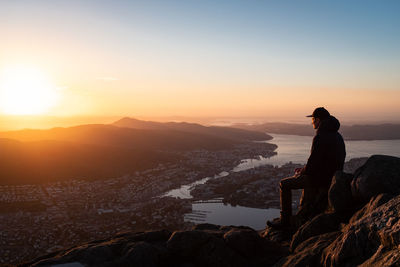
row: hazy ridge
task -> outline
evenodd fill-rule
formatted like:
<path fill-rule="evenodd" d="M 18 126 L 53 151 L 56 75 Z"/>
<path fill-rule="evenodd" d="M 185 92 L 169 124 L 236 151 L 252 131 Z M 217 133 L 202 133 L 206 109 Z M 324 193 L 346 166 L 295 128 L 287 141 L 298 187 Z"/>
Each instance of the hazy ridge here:
<path fill-rule="evenodd" d="M 268 140 L 272 139 L 271 136 L 265 134 L 254 131 L 250 132 L 249 129 L 242 129 L 230 127 L 212 126 L 204 126 L 196 123 L 178 122 L 167 122 L 165 123 L 139 120 L 132 118 L 125 117 L 113 123 L 113 125 L 121 127 L 125 127 L 139 129 L 149 129 L 160 130 L 164 129 L 175 130 L 181 131 L 189 133 L 195 133 L 216 136 L 224 138 L 243 140 Z"/>
<path fill-rule="evenodd" d="M 164 123 L 146 122 L 129 119 L 143 125 L 142 129 L 136 129 L 111 125 L 95 124 L 63 128 L 56 128 L 45 130 L 30 129 L 17 131 L 0 132 L 0 149 L 5 156 L 0 161 L 0 167 L 1 173 L 0 184 L 17 184 L 56 181 L 71 178 L 95 179 L 115 177 L 154 166 L 160 163 L 175 162 L 180 159 L 176 153 L 169 154 L 173 151 L 186 151 L 199 149 L 212 150 L 230 149 L 236 144 L 250 140 L 266 140 L 272 138 L 263 133 L 224 127 L 207 127 L 196 124 L 180 123 Z"/>
<path fill-rule="evenodd" d="M 378 125 L 341 125 L 339 132 L 343 135 L 344 139 L 349 140 L 391 140 L 400 139 L 400 124 L 380 124 Z M 285 134 L 307 136 L 311 136 L 315 135 L 315 131 L 311 125 L 303 124 L 286 123 L 276 122 L 269 122 L 271 123 L 255 124 L 236 124 L 231 127 L 238 127 L 236 128 L 279 134 Z"/>

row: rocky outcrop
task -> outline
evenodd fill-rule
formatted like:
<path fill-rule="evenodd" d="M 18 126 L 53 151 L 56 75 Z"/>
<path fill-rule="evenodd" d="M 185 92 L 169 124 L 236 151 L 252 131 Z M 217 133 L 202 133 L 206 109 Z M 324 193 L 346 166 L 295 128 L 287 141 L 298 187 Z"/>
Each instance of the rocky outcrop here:
<path fill-rule="evenodd" d="M 380 206 L 378 205 L 383 196 L 379 196 L 373 199 L 366 205 L 365 210 L 371 210 L 371 212 L 366 213 L 358 220 L 358 216 L 342 229 L 342 234 L 331 243 L 324 252 L 322 256 L 323 262 L 327 265 L 341 266 L 347 263 L 355 265 L 363 264 L 367 261 L 371 262 L 370 257 L 380 258 L 376 253 L 381 254 L 383 251 L 388 252 L 392 250 L 398 251 L 398 246 L 400 243 L 400 224 L 399 220 L 400 204 L 400 197 L 395 197 L 388 202 Z M 377 266 L 382 266 L 376 262 Z M 399 265 L 400 261 L 396 263 Z"/>
<path fill-rule="evenodd" d="M 355 202 L 354 201 L 351 189 L 351 183 L 354 175 L 339 171 L 335 173 L 335 174 L 332 180 L 328 195 L 329 204 L 332 211 L 336 213 L 344 213 L 351 212 L 355 207 L 351 204 Z"/>
<path fill-rule="evenodd" d="M 298 245 L 310 238 L 316 236 L 331 232 L 338 231 L 340 222 L 339 218 L 333 213 L 324 213 L 315 217 L 310 221 L 301 226 L 293 236 L 291 241 L 290 248 L 292 252 L 296 249 Z"/>
<path fill-rule="evenodd" d="M 294 231 L 278 231 L 268 227 L 261 233 L 247 227 L 222 226 L 207 224 L 201 224 L 188 231 L 178 231 L 172 232 L 165 230 L 137 233 L 128 233 L 119 235 L 110 240 L 97 241 L 45 256 L 23 266 L 50 266 L 56 264 L 73 263 L 77 266 L 273 266 L 400 266 L 400 158 L 385 156 L 373 156 L 352 175 L 341 172 L 336 173 L 329 191 L 329 208 L 323 213 L 316 216 Z"/>
<path fill-rule="evenodd" d="M 372 199 L 365 207 L 351 218 L 349 223 L 343 226 L 340 230 L 332 228 L 325 233 L 313 236 L 307 239 L 304 234 L 305 230 L 301 229 L 295 235 L 292 242 L 293 253 L 282 261 L 282 266 L 355 266 L 359 265 L 364 266 L 400 266 L 400 260 L 398 248 L 400 244 L 400 196 L 397 196 L 385 203 L 382 203 L 390 197 L 387 195 L 379 195 Z M 298 236 L 305 237 L 303 242 Z"/>
<path fill-rule="evenodd" d="M 95 241 L 60 252 L 48 255 L 20 266 L 50 266 L 69 263 L 73 266 L 197 266 L 271 266 L 288 253 L 288 249 L 275 242 L 262 238 L 259 233 L 250 228 L 245 227 L 222 226 L 207 224 L 196 225 L 192 230 L 171 232 L 166 230 L 137 233 L 128 233 L 119 235 L 110 240 Z"/>
<path fill-rule="evenodd" d="M 319 215 L 300 227 L 291 239 L 291 254 L 278 262 L 277 266 L 400 266 L 400 254 L 398 249 L 400 242 L 400 158 L 377 155 L 369 158 L 367 162 L 352 175 L 340 172 L 335 174 L 329 192 L 329 202 L 330 206 L 325 213 Z"/>
<path fill-rule="evenodd" d="M 400 194 L 400 158 L 381 155 L 375 155 L 370 157 L 364 165 L 355 172 L 351 185 L 352 193 L 355 198 L 362 202 L 366 203 L 374 196 L 383 193 Z"/>

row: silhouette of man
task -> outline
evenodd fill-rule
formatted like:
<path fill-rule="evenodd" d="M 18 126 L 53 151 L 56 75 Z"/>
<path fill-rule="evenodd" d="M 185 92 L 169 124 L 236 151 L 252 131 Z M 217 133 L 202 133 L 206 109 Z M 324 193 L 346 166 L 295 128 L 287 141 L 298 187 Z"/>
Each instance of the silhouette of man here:
<path fill-rule="evenodd" d="M 312 143 L 311 152 L 306 165 L 302 168 L 295 169 L 294 176 L 282 179 L 280 183 L 280 196 L 281 210 L 280 221 L 268 221 L 267 225 L 276 228 L 287 228 L 291 226 L 292 212 L 292 198 L 291 189 L 303 189 L 299 210 L 297 216 L 304 220 L 309 219 L 325 210 L 328 202 L 328 192 L 331 182 L 332 177 L 337 170 L 343 170 L 344 163 L 346 154 L 344 141 L 341 135 L 338 131 L 340 127 L 339 121 L 334 117 L 323 107 L 317 107 L 311 115 L 307 116 L 312 118 L 312 124 L 316 132 Z"/>

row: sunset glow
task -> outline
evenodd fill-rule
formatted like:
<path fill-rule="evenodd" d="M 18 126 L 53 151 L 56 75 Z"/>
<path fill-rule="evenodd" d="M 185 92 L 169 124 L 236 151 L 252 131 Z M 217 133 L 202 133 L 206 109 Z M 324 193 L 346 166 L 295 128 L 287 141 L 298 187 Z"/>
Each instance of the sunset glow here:
<path fill-rule="evenodd" d="M 1 74 L 0 101 L 0 106 L 3 112 L 7 114 L 18 115 L 27 115 L 42 114 L 48 111 L 52 107 L 56 105 L 59 98 L 58 91 L 55 87 L 41 70 L 30 67 L 25 67 L 17 66 L 4 69 Z"/>
<path fill-rule="evenodd" d="M 64 117 L 90 116 L 96 118 L 104 116 L 150 118 L 183 116 L 192 117 L 256 118 L 271 121 L 291 121 L 304 122 L 303 114 L 309 114 L 315 106 L 325 106 L 344 121 L 359 122 L 398 122 L 400 115 L 400 79 L 398 73 L 400 66 L 400 36 L 399 3 L 394 1 L 383 4 L 368 0 L 364 3 L 341 1 L 330 2 L 312 1 L 307 5 L 298 2 L 288 3 L 280 1 L 203 1 L 199 2 L 175 1 L 56 1 L 5 1 L 0 3 L 2 41 L 0 45 L 0 63 L 8 68 L 19 63 L 19 68 L 1 77 L 0 117 L 19 114 Z M 0 128 L 15 128 L 5 121 Z"/>
<path fill-rule="evenodd" d="M 376 266 L 400 264 L 400 213 L 386 212 L 382 219 L 372 215 L 386 207 L 395 210 L 400 202 L 400 169 L 400 0 L 310 0 L 306 1 L 256 0 L 108 0 L 0 0 L 0 266 L 227 266 L 356 264 Z M 317 229 L 327 229 L 310 238 L 303 236 L 313 222 L 333 221 Z M 361 240 L 366 242 L 367 254 L 352 248 Z M 387 228 L 363 229 L 370 222 Z M 208 238 L 201 244 L 192 238 L 193 234 Z M 358 239 L 350 238 L 358 229 L 363 233 Z M 300 189 L 308 196 L 300 199 Z M 246 249 L 236 248 L 241 243 Z M 292 240 L 290 252 L 287 245 Z"/>

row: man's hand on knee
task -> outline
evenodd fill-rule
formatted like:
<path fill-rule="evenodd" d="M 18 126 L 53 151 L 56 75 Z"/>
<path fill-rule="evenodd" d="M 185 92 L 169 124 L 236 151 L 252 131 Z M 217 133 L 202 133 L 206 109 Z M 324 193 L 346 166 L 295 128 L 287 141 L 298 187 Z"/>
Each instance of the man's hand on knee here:
<path fill-rule="evenodd" d="M 295 171 L 295 175 L 300 175 L 304 173 L 305 168 L 304 167 L 302 168 L 296 168 Z"/>

